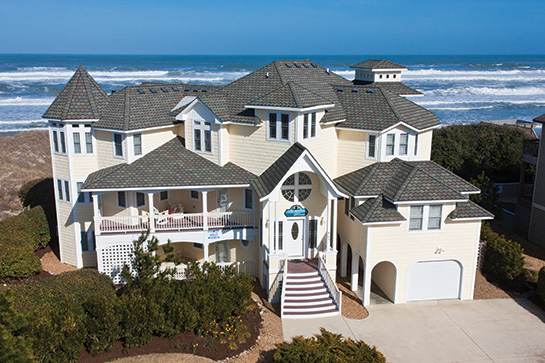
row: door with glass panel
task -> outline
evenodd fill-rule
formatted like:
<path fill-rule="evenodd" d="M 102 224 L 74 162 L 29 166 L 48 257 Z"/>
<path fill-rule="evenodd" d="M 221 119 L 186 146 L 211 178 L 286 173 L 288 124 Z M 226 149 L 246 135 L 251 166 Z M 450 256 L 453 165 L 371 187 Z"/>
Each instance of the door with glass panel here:
<path fill-rule="evenodd" d="M 227 212 L 228 210 L 229 200 L 229 196 L 228 189 L 223 188 L 217 190 L 217 204 L 218 212 Z"/>
<path fill-rule="evenodd" d="M 229 241 L 221 241 L 215 243 L 215 247 L 216 263 L 228 263 L 230 262 L 229 249 Z"/>
<path fill-rule="evenodd" d="M 284 252 L 290 257 L 304 257 L 304 219 L 289 219 L 283 221 L 283 244 Z"/>

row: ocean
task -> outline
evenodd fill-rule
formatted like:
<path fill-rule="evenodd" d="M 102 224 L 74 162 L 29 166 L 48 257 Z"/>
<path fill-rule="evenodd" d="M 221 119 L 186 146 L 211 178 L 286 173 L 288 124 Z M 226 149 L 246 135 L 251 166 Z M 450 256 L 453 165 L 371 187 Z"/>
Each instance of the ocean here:
<path fill-rule="evenodd" d="M 443 124 L 474 123 L 489 120 L 518 119 L 529 121 L 545 112 L 545 56 L 511 55 L 463 56 L 389 56 L 373 55 L 345 56 L 311 56 L 307 55 L 247 56 L 100 55 L 0 55 L 0 133 L 23 131 L 46 127 L 41 116 L 81 63 L 108 93 L 126 86 L 138 84 L 145 81 L 182 82 L 204 84 L 226 84 L 276 59 L 293 59 L 308 58 L 350 80 L 354 78 L 354 71 L 350 69 L 350 65 L 372 58 L 384 58 L 408 67 L 402 74 L 402 82 L 422 92 L 423 96 L 409 98 L 414 102 L 434 112 Z"/>

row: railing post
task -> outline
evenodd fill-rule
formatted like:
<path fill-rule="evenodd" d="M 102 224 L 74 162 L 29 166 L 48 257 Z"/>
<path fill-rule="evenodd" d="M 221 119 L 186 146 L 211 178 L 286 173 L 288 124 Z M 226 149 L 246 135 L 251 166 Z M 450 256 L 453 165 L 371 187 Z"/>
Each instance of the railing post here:
<path fill-rule="evenodd" d="M 202 194 L 203 213 L 202 211 L 203 219 L 203 230 L 208 230 L 208 217 L 207 202 L 208 204 L 207 197 L 207 191 L 203 191 Z"/>
<path fill-rule="evenodd" d="M 155 217 L 154 210 L 153 197 L 153 193 L 148 193 L 149 216 L 149 222 L 150 232 L 155 232 Z"/>
<path fill-rule="evenodd" d="M 93 208 L 94 215 L 95 233 L 97 236 L 101 234 L 101 219 L 99 207 L 98 202 L 98 195 L 94 194 L 92 194 Z"/>

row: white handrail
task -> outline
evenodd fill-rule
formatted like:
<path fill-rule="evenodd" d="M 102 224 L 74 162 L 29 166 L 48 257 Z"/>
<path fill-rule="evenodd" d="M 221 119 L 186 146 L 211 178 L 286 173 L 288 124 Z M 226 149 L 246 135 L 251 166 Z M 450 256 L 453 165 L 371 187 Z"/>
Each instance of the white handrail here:
<path fill-rule="evenodd" d="M 288 273 L 288 263 L 287 254 L 285 254 L 284 257 L 283 275 L 283 279 L 281 295 L 281 316 L 283 319 L 284 315 L 284 309 L 285 301 L 286 289 Z"/>
<path fill-rule="evenodd" d="M 342 291 L 338 288 L 331 275 L 327 267 L 327 263 L 322 252 L 320 252 L 318 256 L 319 268 L 320 273 L 324 279 L 327 286 L 330 291 L 334 301 L 338 308 L 340 314 L 341 314 L 342 296 Z"/>

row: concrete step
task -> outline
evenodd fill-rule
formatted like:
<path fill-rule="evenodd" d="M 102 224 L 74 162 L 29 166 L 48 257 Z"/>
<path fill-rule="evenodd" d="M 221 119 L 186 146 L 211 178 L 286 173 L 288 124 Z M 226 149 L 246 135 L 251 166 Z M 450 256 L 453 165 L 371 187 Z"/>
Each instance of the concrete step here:
<path fill-rule="evenodd" d="M 286 294 L 294 295 L 305 294 L 316 294 L 327 293 L 327 291 L 323 286 L 313 287 L 314 286 L 308 287 L 290 287 L 286 286 Z"/>
<path fill-rule="evenodd" d="M 313 276 L 320 276 L 318 272 L 319 271 L 309 272 L 303 272 L 299 273 L 289 272 L 289 269 L 287 274 L 288 278 L 293 277 L 297 277 L 301 278 Z"/>
<path fill-rule="evenodd" d="M 288 300 L 308 300 L 325 299 L 329 299 L 331 298 L 329 293 L 325 291 L 321 291 L 323 292 L 315 293 L 309 293 L 295 294 L 287 293 L 285 296 L 285 301 Z"/>
<path fill-rule="evenodd" d="M 324 317 L 335 316 L 339 315 L 339 311 L 336 309 L 332 309 L 330 310 L 318 312 L 286 312 L 283 317 L 283 318 L 288 319 L 302 319 L 317 318 Z"/>
<path fill-rule="evenodd" d="M 331 302 L 329 303 L 328 303 L 312 306 L 305 307 L 301 307 L 296 305 L 284 305 L 284 313 L 291 312 L 305 313 L 312 312 L 316 312 L 316 313 L 324 311 L 328 311 L 332 309 L 336 310 L 336 306 Z"/>
<path fill-rule="evenodd" d="M 300 282 L 292 281 L 288 281 L 286 284 L 286 288 L 299 288 L 318 287 L 325 287 L 322 281 L 320 280 L 315 280 L 313 281 Z"/>

